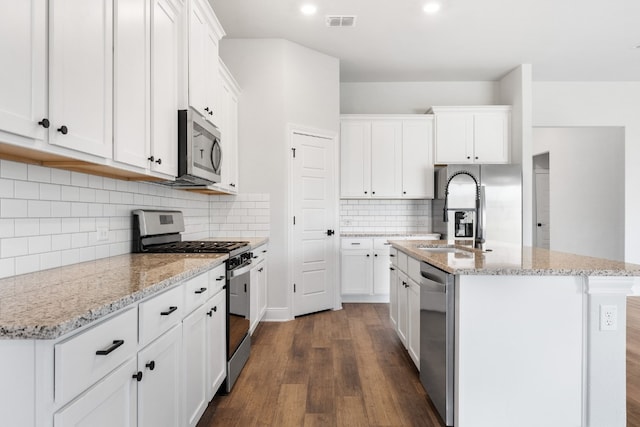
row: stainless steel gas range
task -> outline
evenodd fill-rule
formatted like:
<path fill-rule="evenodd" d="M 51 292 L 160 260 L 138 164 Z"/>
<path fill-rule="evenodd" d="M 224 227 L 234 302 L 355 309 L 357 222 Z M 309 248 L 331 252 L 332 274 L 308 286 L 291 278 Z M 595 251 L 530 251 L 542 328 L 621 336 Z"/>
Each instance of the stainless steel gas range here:
<path fill-rule="evenodd" d="M 185 230 L 183 213 L 178 211 L 140 210 L 133 210 L 133 245 L 132 252 L 137 253 L 227 253 L 229 257 L 226 263 L 226 280 L 227 324 L 226 328 L 227 334 L 227 378 L 222 387 L 228 394 L 249 357 L 250 351 L 249 318 L 251 253 L 249 243 L 244 241 L 182 241 L 182 234 Z"/>

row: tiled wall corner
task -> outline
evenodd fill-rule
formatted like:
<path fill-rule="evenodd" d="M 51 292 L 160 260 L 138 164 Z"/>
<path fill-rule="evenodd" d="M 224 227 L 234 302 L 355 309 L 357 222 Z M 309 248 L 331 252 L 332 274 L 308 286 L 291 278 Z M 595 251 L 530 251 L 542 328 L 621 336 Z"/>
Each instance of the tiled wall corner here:
<path fill-rule="evenodd" d="M 341 233 L 370 233 L 377 232 L 405 234 L 410 233 L 431 233 L 431 200 L 380 200 L 370 199 L 366 200 L 344 199 L 340 201 L 340 219 Z"/>
<path fill-rule="evenodd" d="M 210 219 L 211 237 L 268 237 L 270 229 L 270 199 L 269 194 L 241 194 L 236 196 L 212 196 L 210 202 Z"/>

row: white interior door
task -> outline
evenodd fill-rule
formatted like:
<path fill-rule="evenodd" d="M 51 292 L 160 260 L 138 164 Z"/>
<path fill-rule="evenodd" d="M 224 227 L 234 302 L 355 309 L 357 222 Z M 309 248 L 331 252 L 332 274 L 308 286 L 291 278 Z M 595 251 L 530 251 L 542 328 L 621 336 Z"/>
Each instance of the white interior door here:
<path fill-rule="evenodd" d="M 549 190 L 549 170 L 535 170 L 535 192 L 536 214 L 536 246 L 541 248 L 550 249 L 550 213 Z"/>
<path fill-rule="evenodd" d="M 329 234 L 328 230 L 335 230 L 337 201 L 335 184 L 336 180 L 335 171 L 334 139 L 307 135 L 293 132 L 292 145 L 294 156 L 292 160 L 292 204 L 295 223 L 292 227 L 292 253 L 294 288 L 294 305 L 293 312 L 295 316 L 315 312 L 332 308 L 336 284 L 337 246 L 338 236 Z"/>

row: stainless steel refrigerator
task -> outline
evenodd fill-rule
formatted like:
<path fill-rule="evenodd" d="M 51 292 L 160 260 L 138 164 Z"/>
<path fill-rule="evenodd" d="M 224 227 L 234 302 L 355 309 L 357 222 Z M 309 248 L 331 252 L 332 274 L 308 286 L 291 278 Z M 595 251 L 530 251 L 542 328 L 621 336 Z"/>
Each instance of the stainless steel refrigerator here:
<path fill-rule="evenodd" d="M 435 174 L 435 190 L 436 198 L 432 204 L 432 210 L 433 232 L 442 234 L 443 239 L 455 239 L 457 234 L 464 235 L 463 223 L 473 221 L 480 221 L 483 236 L 489 248 L 492 243 L 505 243 L 521 246 L 522 240 L 522 174 L 520 165 L 450 165 L 445 167 L 437 168 Z M 455 175 L 461 171 L 465 171 L 474 176 L 480 186 L 480 216 L 476 217 L 476 188 L 474 180 L 465 174 Z M 449 222 L 444 222 L 445 190 L 449 181 L 449 193 L 447 203 Z M 459 229 L 454 229 L 456 210 L 458 214 L 458 221 Z M 459 212 L 469 212 L 468 219 Z"/>

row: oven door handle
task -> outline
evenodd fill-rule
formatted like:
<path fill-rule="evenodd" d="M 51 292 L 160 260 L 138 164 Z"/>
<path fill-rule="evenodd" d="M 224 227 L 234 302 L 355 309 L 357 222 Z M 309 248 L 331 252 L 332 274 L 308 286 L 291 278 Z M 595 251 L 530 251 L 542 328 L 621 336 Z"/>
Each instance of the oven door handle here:
<path fill-rule="evenodd" d="M 246 264 L 245 266 L 235 269 L 230 271 L 230 278 L 234 278 L 241 275 L 248 273 L 251 269 L 251 265 L 252 263 L 250 259 Z"/>

